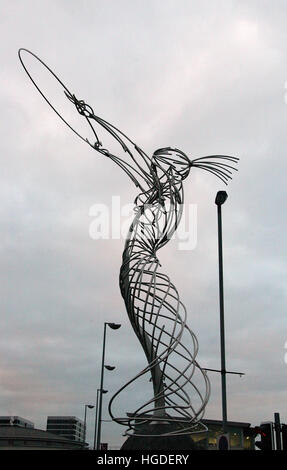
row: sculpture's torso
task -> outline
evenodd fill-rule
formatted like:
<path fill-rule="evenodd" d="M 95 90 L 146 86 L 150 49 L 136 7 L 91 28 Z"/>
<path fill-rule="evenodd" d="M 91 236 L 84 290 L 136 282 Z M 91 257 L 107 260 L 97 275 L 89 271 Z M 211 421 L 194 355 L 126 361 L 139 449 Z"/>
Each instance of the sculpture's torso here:
<path fill-rule="evenodd" d="M 167 318 L 165 314 L 171 309 L 176 315 L 176 305 L 168 305 L 165 298 L 171 291 L 178 304 L 177 295 L 174 287 L 167 276 L 159 271 L 160 263 L 157 257 L 157 251 L 168 242 L 176 229 L 181 217 L 183 194 L 182 185 L 167 177 L 159 188 L 136 199 L 135 217 L 129 231 L 125 246 L 120 274 L 120 286 L 130 320 L 134 330 L 141 343 L 146 355 L 149 364 L 152 377 L 155 398 L 154 403 L 155 407 L 154 414 L 158 416 L 165 416 L 165 408 L 166 404 L 164 386 L 166 359 L 158 358 L 161 353 L 164 357 L 164 350 L 172 346 L 174 331 L 174 318 Z M 164 344 L 161 344 L 163 318 L 164 318 L 166 338 Z"/>

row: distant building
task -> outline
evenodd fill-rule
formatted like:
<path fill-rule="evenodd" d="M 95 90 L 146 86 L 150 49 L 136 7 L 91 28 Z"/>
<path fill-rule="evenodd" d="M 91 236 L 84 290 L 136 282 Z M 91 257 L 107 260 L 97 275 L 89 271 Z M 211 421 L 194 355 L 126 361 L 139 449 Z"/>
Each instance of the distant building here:
<path fill-rule="evenodd" d="M 69 440 L 61 436 L 57 436 L 54 434 L 41 430 L 27 427 L 17 426 L 9 426 L 5 425 L 0 427 L 0 451 L 5 450 L 78 450 L 83 450 L 83 443 Z"/>
<path fill-rule="evenodd" d="M 14 426 L 28 428 L 34 428 L 34 423 L 28 420 L 18 416 L 0 416 L 0 426 Z"/>
<path fill-rule="evenodd" d="M 227 432 L 229 436 L 229 442 L 230 450 L 254 450 L 255 446 L 255 437 L 250 423 L 229 421 L 227 423 Z M 197 445 L 198 449 L 203 450 L 217 450 L 217 439 L 222 433 L 222 421 L 218 420 L 202 419 L 202 423 L 208 427 L 208 431 L 199 433 L 192 434 L 191 436 L 193 440 Z"/>
<path fill-rule="evenodd" d="M 250 423 L 233 421 L 228 421 L 226 424 L 226 432 L 230 451 L 231 450 L 255 450 L 255 437 L 254 428 L 252 428 Z M 223 424 L 221 420 L 202 419 L 200 423 L 206 426 L 206 430 L 203 430 L 201 425 L 197 432 L 194 427 L 194 431 L 189 434 L 195 446 L 195 450 L 218 450 L 218 439 L 223 433 Z M 137 438 L 132 442 L 131 435 L 123 445 L 122 448 L 126 450 L 137 450 L 138 448 Z M 148 434 L 147 431 L 148 426 L 144 421 L 144 415 L 142 415 L 142 420 L 136 426 L 136 432 L 144 434 Z M 152 415 L 145 415 L 148 419 L 152 419 Z M 135 416 L 131 413 L 126 414 L 132 418 Z"/>
<path fill-rule="evenodd" d="M 76 417 L 74 416 L 47 416 L 47 425 L 46 430 L 51 433 L 61 436 L 73 441 L 80 442 L 84 442 L 84 422 Z"/>

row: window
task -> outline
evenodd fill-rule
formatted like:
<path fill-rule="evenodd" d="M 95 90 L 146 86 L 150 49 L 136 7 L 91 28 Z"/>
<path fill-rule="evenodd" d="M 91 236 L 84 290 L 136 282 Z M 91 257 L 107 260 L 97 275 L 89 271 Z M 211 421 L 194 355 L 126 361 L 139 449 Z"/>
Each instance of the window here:
<path fill-rule="evenodd" d="M 5 447 L 9 445 L 9 441 L 7 440 L 0 440 L 0 446 L 2 447 L 6 446 Z"/>
<path fill-rule="evenodd" d="M 243 442 L 242 429 L 233 427 L 235 428 L 230 428 L 228 429 L 229 435 L 230 448 L 232 449 L 241 448 L 243 447 Z"/>
<path fill-rule="evenodd" d="M 15 440 L 14 442 L 14 446 L 17 447 L 21 446 L 21 447 L 25 445 L 25 441 L 23 440 Z"/>
<path fill-rule="evenodd" d="M 246 435 L 248 436 L 244 436 L 243 441 L 243 446 L 245 450 L 253 450 L 254 448 L 254 438 L 251 438 L 253 437 Z"/>

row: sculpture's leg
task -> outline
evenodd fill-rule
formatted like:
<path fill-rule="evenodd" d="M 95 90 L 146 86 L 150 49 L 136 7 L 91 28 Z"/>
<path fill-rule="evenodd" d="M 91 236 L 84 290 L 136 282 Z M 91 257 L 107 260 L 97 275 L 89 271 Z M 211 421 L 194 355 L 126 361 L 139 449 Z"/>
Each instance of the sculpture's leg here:
<path fill-rule="evenodd" d="M 189 382 L 194 366 L 192 352 L 187 350 L 180 342 L 182 334 L 185 328 L 186 312 L 184 307 L 180 300 L 176 289 L 166 274 L 158 272 L 159 262 L 155 259 L 151 260 L 151 255 L 146 256 L 142 255 L 135 263 L 130 262 L 123 265 L 121 272 L 121 288 L 130 320 L 136 334 L 139 339 L 144 350 L 149 364 L 148 370 L 152 376 L 154 395 L 154 399 L 149 401 L 139 408 L 137 412 L 150 411 L 152 400 L 154 404 L 154 416 L 162 417 L 167 416 L 167 411 L 174 411 L 181 416 L 190 417 L 186 410 L 190 404 L 190 398 L 183 388 Z M 181 362 L 181 371 L 177 365 L 179 358 Z M 195 352 L 194 342 L 192 342 L 193 352 Z"/>

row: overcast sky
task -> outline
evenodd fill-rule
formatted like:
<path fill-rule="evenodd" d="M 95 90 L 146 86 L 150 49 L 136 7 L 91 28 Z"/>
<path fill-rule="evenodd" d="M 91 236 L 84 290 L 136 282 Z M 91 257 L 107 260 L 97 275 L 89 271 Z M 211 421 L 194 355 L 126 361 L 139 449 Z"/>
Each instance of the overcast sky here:
<path fill-rule="evenodd" d="M 180 250 L 175 239 L 159 253 L 164 269 L 174 282 L 188 311 L 188 323 L 199 340 L 198 363 L 207 368 L 220 368 L 217 235 L 215 196 L 218 190 L 226 189 L 229 196 L 223 210 L 226 344 L 227 370 L 244 372 L 246 376 L 229 375 L 227 379 L 228 419 L 256 424 L 273 419 L 274 412 L 280 412 L 282 422 L 287 422 L 286 393 L 287 354 L 286 298 L 287 46 L 287 5 L 285 0 L 224 1 L 182 0 L 1 0 L 1 68 L 0 83 L 1 105 L 1 147 L 0 222 L 1 226 L 0 415 L 18 415 L 34 421 L 36 427 L 45 429 L 47 415 L 73 415 L 84 418 L 84 404 L 94 403 L 99 385 L 104 321 L 121 322 L 121 330 L 107 330 L 106 362 L 116 366 L 116 371 L 105 374 L 105 388 L 109 391 L 104 400 L 104 418 L 109 419 L 106 407 L 109 397 L 145 365 L 145 358 L 130 326 L 118 286 L 118 278 L 124 240 L 95 240 L 90 237 L 91 207 L 100 203 L 111 209 L 113 196 L 120 196 L 122 205 L 133 202 L 137 192 L 123 172 L 83 143 L 52 112 L 32 85 L 19 62 L 17 52 L 20 47 L 29 49 L 38 55 L 53 69 L 75 94 L 93 106 L 95 113 L 119 127 L 149 154 L 160 147 L 175 146 L 193 158 L 211 154 L 226 154 L 240 157 L 239 170 L 227 189 L 212 175 L 195 169 L 185 184 L 186 202 L 197 206 L 197 244 L 194 250 Z M 221 419 L 220 374 L 210 373 L 211 393 L 205 416 L 210 419 Z M 104 422 L 102 441 L 118 447 L 124 440 L 122 426 Z M 119 404 L 119 414 L 134 411 L 132 392 L 129 399 Z M 94 411 L 88 410 L 88 440 L 93 440 Z M 147 382 L 146 394 L 152 390 Z"/>

